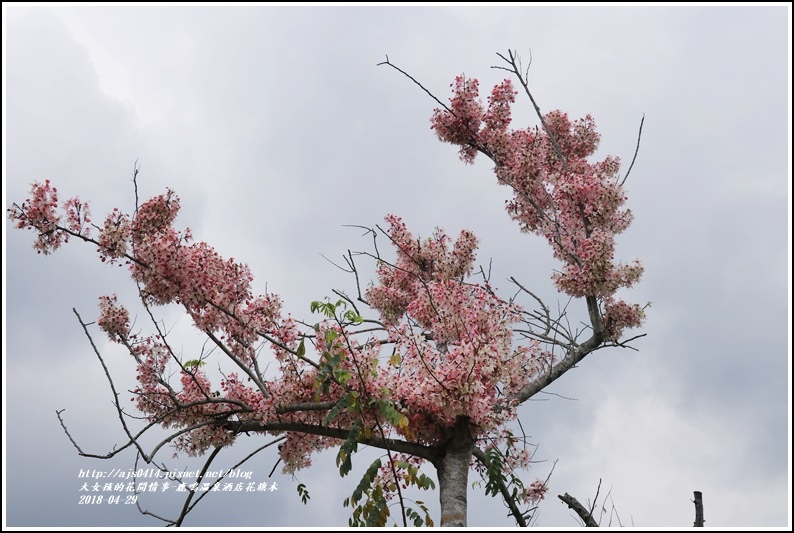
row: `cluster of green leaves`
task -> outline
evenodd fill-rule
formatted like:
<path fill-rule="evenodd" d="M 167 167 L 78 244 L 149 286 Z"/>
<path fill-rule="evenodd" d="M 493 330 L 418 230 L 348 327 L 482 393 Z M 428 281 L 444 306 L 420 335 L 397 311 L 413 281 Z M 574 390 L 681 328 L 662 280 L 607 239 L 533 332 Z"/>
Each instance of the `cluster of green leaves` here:
<path fill-rule="evenodd" d="M 432 520 L 428 509 L 422 501 L 417 500 L 416 503 L 424 513 L 424 516 L 411 507 L 407 507 L 405 511 L 406 516 L 409 520 L 413 520 L 414 526 L 419 527 L 425 525 L 429 527 L 433 527 L 434 523 Z"/>
<path fill-rule="evenodd" d="M 352 426 L 347 438 L 342 444 L 337 455 L 336 463 L 341 476 L 345 476 L 352 467 L 352 455 L 357 452 L 357 446 L 360 438 L 369 438 L 372 432 L 371 428 L 363 426 L 360 417 Z M 371 411 L 379 414 L 385 418 L 388 423 L 395 427 L 407 427 L 408 423 L 407 417 L 398 411 L 390 400 L 372 399 L 367 404 Z M 359 394 L 355 391 L 351 391 L 337 403 L 329 412 L 324 421 L 327 425 L 346 406 L 347 410 L 360 412 L 362 407 L 359 401 Z"/>
<path fill-rule="evenodd" d="M 321 394 L 329 394 L 331 383 L 335 382 L 343 386 L 350 380 L 351 376 L 350 372 L 340 366 L 346 355 L 343 344 L 339 340 L 339 332 L 332 330 L 325 330 L 325 339 L 318 339 L 318 342 L 324 342 L 324 349 L 322 357 L 320 361 L 320 367 L 314 382 L 315 394 L 315 399 L 318 400 Z"/>
<path fill-rule="evenodd" d="M 509 438 L 506 453 L 495 447 L 489 448 L 485 450 L 486 461 L 486 474 L 487 480 L 485 488 L 486 495 L 496 496 L 500 494 L 500 485 L 504 485 L 508 489 L 510 498 L 518 505 L 518 496 L 524 492 L 525 488 L 522 481 L 511 470 L 506 476 L 505 473 L 504 459 L 510 454 L 510 450 L 516 441 L 512 438 Z"/>
<path fill-rule="evenodd" d="M 325 301 L 312 301 L 310 308 L 312 313 L 318 312 L 328 318 L 336 320 L 341 323 L 349 323 L 354 325 L 358 325 L 363 321 L 362 317 L 358 315 L 352 310 L 347 309 L 347 303 L 341 299 L 336 302 L 331 302 L 326 296 Z M 336 314 L 338 310 L 341 314 Z"/>
<path fill-rule="evenodd" d="M 349 473 L 352 468 L 352 455 L 358 451 L 358 440 L 361 427 L 360 422 L 356 421 L 351 428 L 347 438 L 340 447 L 336 460 L 336 465 L 339 469 L 340 475 L 343 477 Z"/>
<path fill-rule="evenodd" d="M 310 496 L 305 484 L 302 483 L 297 486 L 297 490 L 303 504 L 307 504 L 307 503 L 310 498 Z"/>
<path fill-rule="evenodd" d="M 381 527 L 385 526 L 390 515 L 390 510 L 383 486 L 376 482 L 378 472 L 382 465 L 381 458 L 377 458 L 368 468 L 350 498 L 346 498 L 343 503 L 344 507 L 352 506 L 353 512 L 349 522 L 349 526 Z M 435 485 L 431 478 L 420 472 L 417 467 L 403 461 L 395 461 L 394 466 L 398 469 L 405 470 L 408 474 L 402 478 L 406 486 L 414 485 L 423 490 L 434 489 Z M 414 502 L 420 511 L 409 506 L 405 506 L 405 517 L 413 522 L 414 526 L 419 527 L 426 525 L 430 527 L 434 525 L 429 510 L 423 501 L 418 500 Z M 394 492 L 396 487 L 390 486 L 390 492 Z"/>
<path fill-rule="evenodd" d="M 323 339 L 317 339 L 318 343 L 322 343 L 323 351 L 319 371 L 314 382 L 315 394 L 315 399 L 319 400 L 321 394 L 328 394 L 332 383 L 336 383 L 343 386 L 352 378 L 350 372 L 340 366 L 345 357 L 346 352 L 345 339 L 340 337 L 339 332 L 331 329 L 325 331 Z M 340 299 L 336 303 L 327 300 L 311 302 L 311 312 L 321 314 L 330 319 L 334 319 L 338 324 L 343 325 L 351 324 L 356 326 L 364 320 L 352 310 L 347 309 L 346 301 Z M 305 350 L 304 340 L 300 342 L 297 352 L 298 356 L 303 357 Z M 320 329 L 319 324 L 315 324 L 315 331 L 319 333 Z"/>
<path fill-rule="evenodd" d="M 503 470 L 503 457 L 500 451 L 495 448 L 488 448 L 485 453 L 487 459 L 486 468 L 486 473 L 487 481 L 485 489 L 486 495 L 496 496 L 500 493 L 499 486 L 508 482 Z"/>
<path fill-rule="evenodd" d="M 407 475 L 403 478 L 407 485 L 415 485 L 419 488 L 425 490 L 431 490 L 435 488 L 435 485 L 432 479 L 419 471 L 418 467 L 407 462 L 403 461 L 397 461 L 395 464 L 397 468 L 406 471 Z"/>
<path fill-rule="evenodd" d="M 369 438 L 373 429 L 362 424 L 364 410 L 377 417 L 382 417 L 386 424 L 404 430 L 408 429 L 409 419 L 398 410 L 393 401 L 387 398 L 371 398 L 362 401 L 359 391 L 349 391 L 333 405 L 322 423 L 329 424 L 344 410 L 357 414 L 357 419 L 338 451 L 336 463 L 341 476 L 345 476 L 352 470 L 352 455 L 358 451 L 359 438 Z M 381 484 L 376 482 L 378 471 L 383 465 L 379 457 L 366 471 L 352 495 L 344 500 L 344 506 L 354 508 L 349 522 L 350 526 L 384 527 L 390 515 L 386 492 Z M 332 382 L 344 386 L 352 377 L 341 365 L 347 353 L 346 339 L 336 330 L 326 329 L 322 338 L 314 342 L 322 343 L 323 351 L 319 370 L 315 379 L 315 397 L 318 401 L 322 393 L 328 395 Z M 324 301 L 313 301 L 310 310 L 333 320 L 342 327 L 359 324 L 364 320 L 353 311 L 348 309 L 344 299 L 332 303 L 327 297 Z M 394 468 L 406 471 L 402 481 L 407 485 L 414 485 L 423 490 L 435 488 L 433 480 L 419 471 L 417 467 L 404 461 L 397 461 Z M 423 525 L 434 526 L 425 502 L 416 501 L 419 510 L 409 507 L 405 507 L 405 516 L 417 527 Z M 396 365 L 400 364 L 399 353 L 391 357 L 390 364 Z M 302 340 L 297 352 L 301 358 L 305 353 L 305 347 Z M 299 494 L 308 498 L 305 487 L 299 486 Z M 389 486 L 389 492 L 396 492 L 396 486 Z M 320 328 L 318 323 L 314 329 L 319 334 Z"/>
<path fill-rule="evenodd" d="M 383 487 L 379 484 L 374 484 L 375 479 L 382 464 L 379 457 L 367 469 L 351 497 L 345 499 L 343 503 L 344 507 L 353 506 L 353 513 L 348 523 L 352 527 L 362 526 L 373 527 L 381 527 L 385 526 L 390 513 L 387 501 L 384 494 Z M 360 506 L 359 504 L 365 496 L 365 500 Z"/>

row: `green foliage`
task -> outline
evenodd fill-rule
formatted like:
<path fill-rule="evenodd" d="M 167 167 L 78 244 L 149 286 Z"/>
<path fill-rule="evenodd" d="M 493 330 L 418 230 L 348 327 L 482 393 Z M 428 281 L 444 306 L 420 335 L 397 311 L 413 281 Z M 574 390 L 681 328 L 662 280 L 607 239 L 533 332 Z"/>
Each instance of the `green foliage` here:
<path fill-rule="evenodd" d="M 347 438 L 340 447 L 336 460 L 336 465 L 339 469 L 340 475 L 343 477 L 349 473 L 352 468 L 352 454 L 357 452 L 357 447 L 360 428 L 360 424 L 358 421 L 353 424 Z"/>
<path fill-rule="evenodd" d="M 384 527 L 390 514 L 389 507 L 382 488 L 379 484 L 373 484 L 382 465 L 380 457 L 370 465 L 350 498 L 346 498 L 343 503 L 344 507 L 353 506 L 353 513 L 348 523 L 352 527 L 362 526 L 371 527 Z M 365 497 L 367 498 L 362 505 L 357 505 Z"/>
<path fill-rule="evenodd" d="M 300 483 L 297 487 L 297 490 L 302 502 L 306 505 L 310 497 L 309 493 L 306 488 L 305 484 Z"/>
<path fill-rule="evenodd" d="M 313 301 L 310 306 L 311 313 L 319 313 L 330 319 L 336 319 L 339 323 L 343 322 L 357 325 L 363 322 L 363 318 L 357 314 L 352 310 L 347 310 L 347 302 L 340 298 L 336 303 L 331 302 L 327 296 L 324 301 Z M 337 310 L 341 312 L 337 316 Z"/>
<path fill-rule="evenodd" d="M 377 475 L 378 471 L 382 465 L 381 459 L 379 458 L 372 463 L 364 474 L 356 489 L 354 491 L 349 501 L 349 503 L 355 506 L 361 499 L 363 494 L 370 489 L 371 486 Z"/>
<path fill-rule="evenodd" d="M 499 493 L 499 483 L 506 484 L 507 480 L 503 472 L 503 461 L 502 454 L 495 448 L 490 448 L 485 451 L 485 453 L 487 460 L 487 469 L 486 473 L 487 479 L 485 494 L 495 496 Z"/>
<path fill-rule="evenodd" d="M 344 500 L 344 507 L 352 507 L 353 511 L 349 522 L 350 526 L 380 527 L 385 526 L 390 515 L 390 510 L 384 487 L 376 481 L 383 462 L 378 458 L 368 468 L 350 497 Z M 347 354 L 346 340 L 338 330 L 327 329 L 321 334 L 320 324 L 316 324 L 314 328 L 318 335 L 315 341 L 318 347 L 322 347 L 322 354 L 314 383 L 315 397 L 318 401 L 320 396 L 329 394 L 333 382 L 343 387 L 352 377 L 342 364 Z M 393 427 L 407 430 L 409 423 L 408 418 L 398 410 L 393 401 L 386 399 L 371 399 L 363 403 L 358 391 L 350 391 L 337 401 L 324 418 L 323 425 L 331 424 L 345 409 L 351 412 L 360 412 L 365 408 L 381 416 Z M 352 455 L 357 452 L 359 439 L 369 437 L 370 429 L 362 426 L 361 421 L 357 419 L 337 453 L 336 462 L 340 475 L 345 476 L 352 470 Z M 347 303 L 342 299 L 332 303 L 327 297 L 324 301 L 311 302 L 311 311 L 333 320 L 341 326 L 360 324 L 364 320 L 353 311 L 347 309 Z M 406 471 L 400 482 L 426 490 L 436 488 L 433 480 L 419 471 L 418 467 L 400 460 L 394 465 L 397 469 Z M 406 518 L 416 526 L 435 525 L 424 502 L 416 501 L 417 508 L 406 507 Z M 306 354 L 303 340 L 295 353 L 301 358 Z M 396 354 L 390 361 L 393 365 L 401 364 L 400 355 Z M 305 486 L 299 485 L 299 494 L 304 495 Z M 388 390 L 383 396 L 388 398 Z M 390 490 L 397 490 L 392 486 Z"/>
<path fill-rule="evenodd" d="M 407 506 L 405 513 L 408 520 L 413 520 L 414 527 L 420 527 L 423 525 L 430 527 L 434 527 L 434 523 L 430 516 L 428 508 L 425 505 L 423 501 L 416 500 L 416 503 L 424 513 L 424 516 L 412 508 Z"/>
<path fill-rule="evenodd" d="M 371 399 L 369 403 L 370 406 L 377 410 L 378 413 L 384 417 L 389 424 L 396 428 L 398 427 L 403 429 L 408 427 L 409 421 L 407 417 L 397 410 L 393 401 L 381 399 Z"/>
<path fill-rule="evenodd" d="M 332 383 L 337 383 L 343 386 L 351 377 L 350 373 L 345 369 L 340 367 L 340 363 L 344 360 L 346 354 L 344 345 L 338 339 L 339 335 L 337 331 L 327 330 L 325 333 L 323 354 L 320 363 L 320 367 L 314 382 L 315 400 L 319 401 L 320 394 L 328 394 Z"/>
<path fill-rule="evenodd" d="M 327 425 L 335 419 L 340 414 L 343 409 L 346 409 L 350 411 L 354 411 L 358 405 L 358 401 L 357 401 L 359 394 L 357 391 L 350 391 L 338 401 L 328 413 L 323 421 L 323 425 Z"/>
<path fill-rule="evenodd" d="M 196 369 L 202 367 L 206 365 L 206 361 L 202 360 L 193 359 L 193 360 L 186 361 L 183 365 L 186 369 L 190 368 L 194 368 Z"/>
<path fill-rule="evenodd" d="M 345 499 L 343 503 L 344 507 L 353 507 L 353 512 L 349 521 L 349 526 L 384 527 L 390 515 L 390 510 L 383 486 L 377 479 L 378 473 L 382 466 L 382 461 L 379 457 L 369 467 L 350 497 Z M 432 479 L 420 472 L 416 466 L 404 461 L 398 461 L 394 463 L 395 469 L 405 471 L 399 482 L 408 485 L 414 485 L 423 490 L 435 489 L 435 485 Z M 429 510 L 423 501 L 414 501 L 419 510 L 409 506 L 405 506 L 405 517 L 417 527 L 426 526 L 433 527 L 434 523 L 430 515 Z M 389 491 L 395 491 L 397 487 L 391 486 Z M 403 505 L 407 501 L 403 497 Z"/>
<path fill-rule="evenodd" d="M 509 492 L 509 498 L 516 503 L 520 493 L 523 493 L 525 489 L 522 481 L 512 471 L 505 475 L 504 459 L 509 455 L 515 441 L 511 438 L 508 438 L 507 452 L 502 452 L 496 448 L 490 448 L 485 450 L 485 454 L 487 462 L 486 467 L 486 474 L 487 480 L 485 490 L 486 495 L 496 496 L 500 494 L 500 485 L 505 486 Z"/>
<path fill-rule="evenodd" d="M 424 474 L 419 472 L 419 470 L 416 466 L 404 461 L 397 461 L 394 465 L 398 468 L 406 471 L 407 475 L 403 480 L 408 484 L 414 484 L 419 488 L 425 490 L 431 490 L 435 488 L 435 485 L 432 479 Z"/>

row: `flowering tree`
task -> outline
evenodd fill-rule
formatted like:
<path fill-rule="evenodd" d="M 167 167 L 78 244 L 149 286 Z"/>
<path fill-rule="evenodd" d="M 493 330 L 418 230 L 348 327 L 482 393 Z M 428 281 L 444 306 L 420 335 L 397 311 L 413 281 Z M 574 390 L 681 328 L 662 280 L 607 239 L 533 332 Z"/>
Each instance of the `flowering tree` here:
<path fill-rule="evenodd" d="M 530 311 L 495 292 L 481 268 L 482 279 L 475 277 L 476 236 L 464 230 L 454 239 L 439 230 L 425 240 L 414 236 L 400 217 L 389 214 L 386 227 L 371 229 L 373 250 L 364 254 L 377 262 L 377 280 L 361 290 L 355 254 L 347 253 L 347 267 L 356 279 L 357 295 L 334 291 L 337 297 L 311 303 L 316 319 L 304 322 L 284 315 L 278 295 L 254 295 L 247 265 L 220 257 L 207 243 L 193 241 L 190 230 L 174 226 L 181 203 L 172 190 L 139 204 L 131 215 L 114 209 L 99 225 L 92 223 L 88 204 L 74 197 L 62 203 L 50 182 L 33 184 L 30 199 L 7 210 L 18 228 L 34 230 L 36 251 L 49 255 L 72 237 L 95 245 L 102 262 L 127 265 L 152 324 L 148 334 L 134 326 L 128 310 L 115 295 L 100 297 L 98 327 L 114 342 L 123 346 L 136 361 L 138 386 L 131 394 L 149 423 L 136 433 L 130 429 L 114 386 L 115 403 L 129 442 L 105 458 L 134 445 L 141 459 L 163 468 L 154 458 L 160 446 L 148 453 L 139 442 L 140 434 L 155 426 L 167 428 L 175 451 L 192 456 L 208 453 L 205 470 L 223 447 L 232 445 L 240 432 L 276 435 L 285 474 L 308 466 L 313 452 L 337 445 L 337 467 L 346 476 L 359 443 L 385 451 L 368 469 L 345 505 L 354 508 L 350 525 L 385 525 L 396 497 L 400 523 L 434 524 L 424 504 L 411 509 L 402 493 L 410 484 L 428 490 L 435 483 L 419 469 L 428 464 L 437 469 L 442 525 L 466 526 L 467 475 L 471 466 L 484 478 L 486 493 L 502 496 L 518 524 L 523 526 L 548 487 L 543 480 L 524 483 L 517 473 L 528 466 L 531 454 L 522 440 L 508 429 L 517 409 L 593 351 L 608 346 L 628 346 L 624 331 L 642 324 L 643 308 L 620 301 L 615 292 L 636 282 L 643 271 L 638 262 L 623 265 L 613 260 L 615 236 L 627 228 L 633 215 L 626 209 L 618 158 L 589 162 L 600 141 L 591 116 L 573 122 L 561 111 L 540 115 L 540 128 L 509 130 L 516 91 L 509 78 L 493 89 L 486 105 L 480 102 L 477 79 L 456 78 L 450 104 L 435 110 L 431 125 L 440 140 L 460 147 L 460 159 L 471 164 L 479 153 L 492 160 L 498 183 L 513 189 L 506 211 L 524 231 L 545 237 L 563 268 L 552 276 L 560 291 L 585 303 L 590 323 L 585 331 L 573 331 L 515 278 L 516 290 L 534 299 L 539 308 Z M 215 383 L 203 368 L 209 353 L 190 361 L 177 355 L 154 313 L 156 306 L 178 303 L 213 345 L 224 370 Z M 532 100 L 519 59 L 510 51 L 505 65 Z M 379 252 L 377 237 L 385 237 L 397 256 L 391 260 Z M 182 512 L 172 523 L 179 525 L 197 500 L 191 490 Z M 271 357 L 275 362 L 276 372 L 263 371 Z M 306 488 L 297 488 L 306 501 Z"/>

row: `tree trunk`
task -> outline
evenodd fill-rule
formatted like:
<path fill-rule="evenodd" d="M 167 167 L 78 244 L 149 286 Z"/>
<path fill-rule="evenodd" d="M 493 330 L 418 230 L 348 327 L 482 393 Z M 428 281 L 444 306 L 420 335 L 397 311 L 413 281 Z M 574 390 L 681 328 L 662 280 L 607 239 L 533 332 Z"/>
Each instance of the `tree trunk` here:
<path fill-rule="evenodd" d="M 467 500 L 468 472 L 475 442 L 470 433 L 468 419 L 464 417 L 459 417 L 454 428 L 451 430 L 444 455 L 436 464 L 438 476 L 441 517 L 440 526 L 445 527 L 465 527 L 467 523 Z"/>

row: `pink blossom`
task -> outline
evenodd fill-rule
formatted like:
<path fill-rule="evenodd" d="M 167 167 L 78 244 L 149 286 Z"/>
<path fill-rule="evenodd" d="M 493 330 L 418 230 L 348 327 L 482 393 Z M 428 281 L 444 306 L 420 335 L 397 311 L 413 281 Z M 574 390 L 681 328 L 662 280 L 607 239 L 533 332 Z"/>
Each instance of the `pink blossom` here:
<path fill-rule="evenodd" d="M 118 305 L 117 295 L 113 294 L 112 296 L 104 296 L 100 297 L 100 315 L 97 322 L 100 328 L 107 333 L 110 340 L 118 342 L 127 339 L 130 328 L 130 320 L 128 310 L 122 306 Z"/>
<path fill-rule="evenodd" d="M 525 501 L 531 505 L 535 505 L 545 498 L 548 487 L 543 481 L 537 480 L 531 483 L 525 490 L 524 497 Z"/>
<path fill-rule="evenodd" d="M 478 83 L 457 77 L 449 110 L 435 110 L 431 124 L 440 140 L 460 146 L 461 159 L 470 163 L 478 151 L 485 153 L 494 161 L 498 183 L 510 186 L 515 196 L 505 204 L 509 215 L 526 231 L 543 236 L 551 246 L 555 257 L 563 263 L 561 270 L 552 276 L 559 290 L 575 297 L 595 296 L 604 301 L 610 298 L 621 288 L 630 287 L 643 273 L 638 261 L 628 265 L 614 261 L 615 236 L 625 230 L 632 220 L 631 211 L 622 208 L 626 196 L 617 178 L 620 162 L 613 156 L 598 162 L 587 161 L 597 150 L 600 138 L 591 115 L 572 122 L 564 112 L 552 111 L 544 116 L 545 128 L 508 131 L 511 118 L 510 108 L 515 94 L 509 79 L 493 88 L 487 112 L 478 101 Z M 637 327 L 642 321 L 635 312 L 632 319 L 619 322 L 626 327 Z"/>
<path fill-rule="evenodd" d="M 50 186 L 50 181 L 46 180 L 44 184 L 36 182 L 32 184 L 30 192 L 32 197 L 23 202 L 22 206 L 15 205 L 8 210 L 8 218 L 17 222 L 17 228 L 22 229 L 26 228 L 36 231 L 38 235 L 34 247 L 38 253 L 48 254 L 59 248 L 61 244 L 68 241 L 69 235 L 59 228 L 61 217 L 56 211 L 58 204 L 57 189 Z"/>

